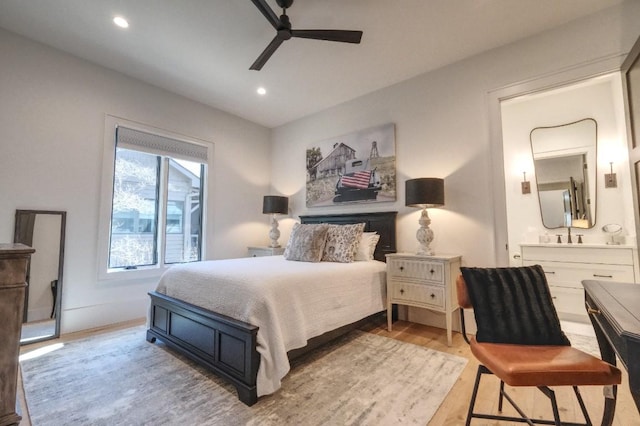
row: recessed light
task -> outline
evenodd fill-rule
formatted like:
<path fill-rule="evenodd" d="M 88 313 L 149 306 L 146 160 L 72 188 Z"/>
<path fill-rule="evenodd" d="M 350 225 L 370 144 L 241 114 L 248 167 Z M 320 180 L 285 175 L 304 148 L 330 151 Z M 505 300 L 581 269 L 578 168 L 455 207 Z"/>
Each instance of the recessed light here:
<path fill-rule="evenodd" d="M 124 18 L 120 16 L 117 16 L 113 18 L 113 20 L 114 24 L 122 28 L 127 28 L 130 26 L 129 25 L 128 21 Z"/>
<path fill-rule="evenodd" d="M 257 89 L 257 93 L 260 95 L 265 95 L 266 93 L 266 89 L 264 87 L 260 87 Z"/>

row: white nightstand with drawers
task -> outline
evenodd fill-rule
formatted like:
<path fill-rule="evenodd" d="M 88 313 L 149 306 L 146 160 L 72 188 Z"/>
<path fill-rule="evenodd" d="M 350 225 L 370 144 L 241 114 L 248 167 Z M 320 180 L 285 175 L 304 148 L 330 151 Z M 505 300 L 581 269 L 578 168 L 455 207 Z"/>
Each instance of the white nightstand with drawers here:
<path fill-rule="evenodd" d="M 248 247 L 248 257 L 259 257 L 266 256 L 283 255 L 285 248 L 283 247 L 276 247 L 276 248 L 264 246 L 265 247 Z"/>
<path fill-rule="evenodd" d="M 452 343 L 453 314 L 458 308 L 455 282 L 460 272 L 461 255 L 444 255 L 426 256 L 407 253 L 386 254 L 387 270 L 387 308 L 388 330 L 392 331 L 392 304 L 398 304 L 423 308 L 438 312 L 444 313 L 446 318 L 447 340 L 449 347 Z"/>

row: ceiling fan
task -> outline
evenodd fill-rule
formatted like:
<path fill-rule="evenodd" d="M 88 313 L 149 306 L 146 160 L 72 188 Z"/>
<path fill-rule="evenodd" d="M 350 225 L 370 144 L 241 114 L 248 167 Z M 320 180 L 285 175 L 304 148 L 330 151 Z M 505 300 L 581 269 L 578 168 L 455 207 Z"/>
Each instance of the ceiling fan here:
<path fill-rule="evenodd" d="M 294 0 L 276 0 L 276 3 L 284 10 L 279 19 L 271 8 L 267 5 L 266 0 L 251 0 L 258 9 L 267 19 L 277 32 L 276 36 L 251 66 L 249 70 L 260 70 L 281 44 L 285 41 L 293 37 L 352 43 L 359 44 L 362 36 L 362 31 L 334 30 L 296 30 L 291 28 L 291 23 L 286 13 L 286 9 L 292 5 Z"/>

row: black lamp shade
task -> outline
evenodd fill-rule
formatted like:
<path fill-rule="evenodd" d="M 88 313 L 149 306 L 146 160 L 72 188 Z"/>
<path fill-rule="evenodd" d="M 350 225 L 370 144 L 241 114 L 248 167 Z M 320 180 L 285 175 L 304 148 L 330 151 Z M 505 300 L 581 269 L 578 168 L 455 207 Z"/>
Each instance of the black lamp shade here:
<path fill-rule="evenodd" d="M 444 205 L 444 180 L 440 178 L 418 178 L 405 181 L 406 206 L 417 207 L 438 207 Z"/>
<path fill-rule="evenodd" d="M 284 214 L 288 213 L 288 197 L 280 196 L 264 196 L 263 203 L 263 214 Z"/>

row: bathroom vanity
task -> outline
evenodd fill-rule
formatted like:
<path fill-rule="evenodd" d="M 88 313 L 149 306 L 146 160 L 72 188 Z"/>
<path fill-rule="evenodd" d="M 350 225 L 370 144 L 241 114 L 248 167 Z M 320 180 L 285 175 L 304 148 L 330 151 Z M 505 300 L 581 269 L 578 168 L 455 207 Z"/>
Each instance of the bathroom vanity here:
<path fill-rule="evenodd" d="M 570 244 L 543 243 L 539 244 L 520 244 L 522 266 L 540 264 L 544 269 L 557 312 L 561 319 L 588 323 L 589 319 L 584 307 L 584 288 L 581 284 L 582 280 L 591 280 L 634 283 L 640 281 L 640 273 L 638 265 L 638 255 L 636 246 L 622 245 L 590 244 Z"/>

